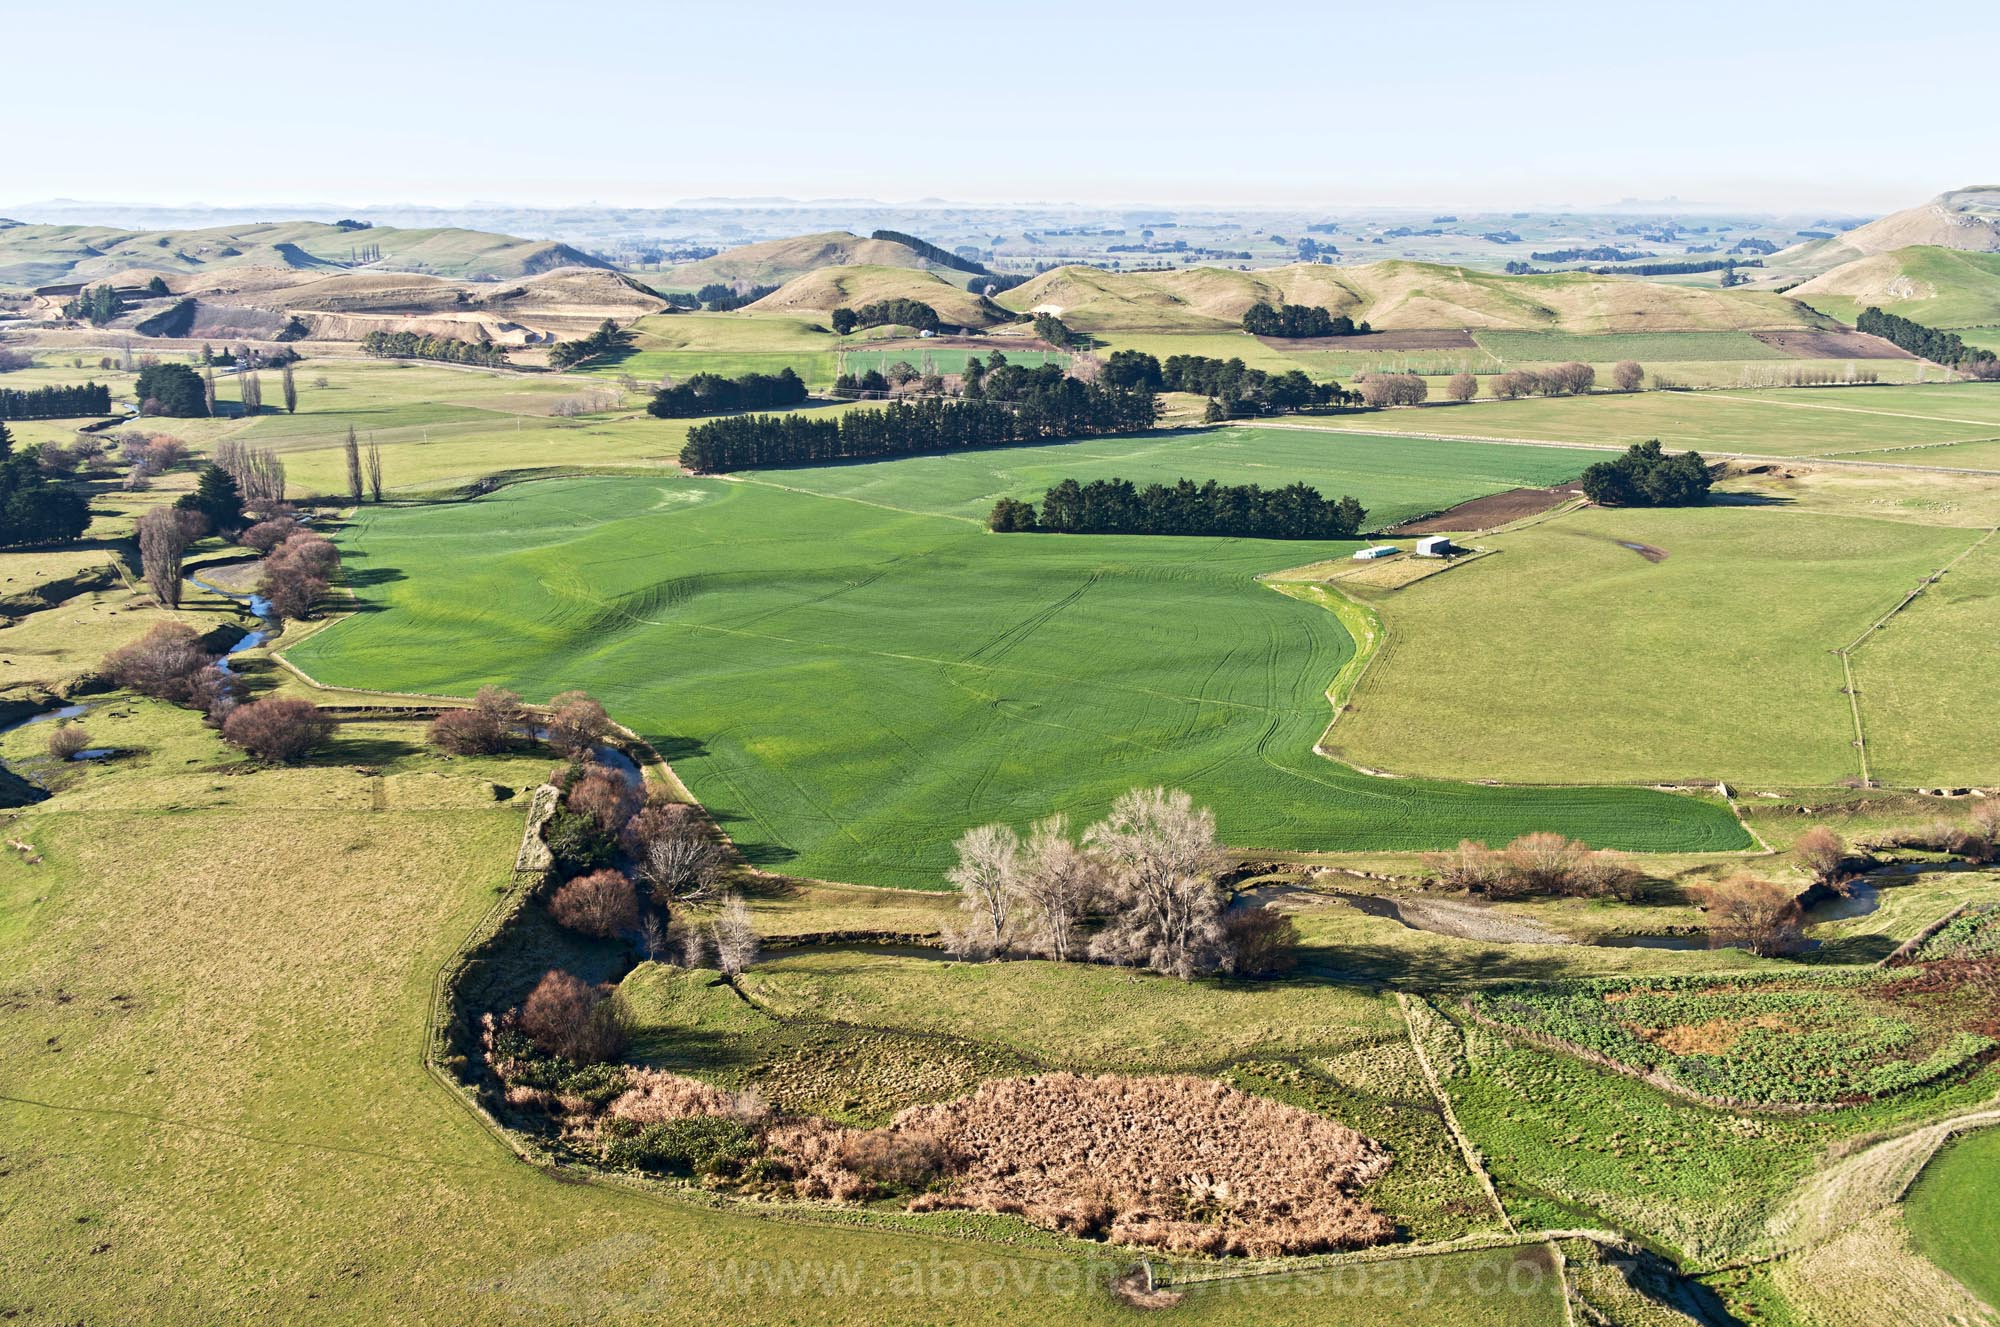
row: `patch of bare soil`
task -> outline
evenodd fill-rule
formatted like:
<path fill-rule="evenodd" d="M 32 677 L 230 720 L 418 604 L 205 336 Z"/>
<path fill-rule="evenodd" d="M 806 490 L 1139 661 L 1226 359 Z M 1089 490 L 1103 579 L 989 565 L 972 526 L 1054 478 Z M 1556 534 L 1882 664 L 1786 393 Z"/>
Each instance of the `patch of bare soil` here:
<path fill-rule="evenodd" d="M 1617 544 L 1636 553 L 1649 562 L 1656 564 L 1665 560 L 1669 555 L 1667 551 L 1654 545 L 1624 540 L 1614 540 Z"/>
<path fill-rule="evenodd" d="M 1582 495 L 1575 483 L 1548 488 L 1520 488 L 1471 500 L 1441 512 L 1403 523 L 1383 533 L 1394 536 L 1407 536 L 1446 533 L 1470 533 L 1488 530 L 1541 513 Z"/>
<path fill-rule="evenodd" d="M 1715 1018 L 1699 1024 L 1678 1025 L 1664 1028 L 1648 1028 L 1629 1023 L 1625 1025 L 1629 1031 L 1677 1056 L 1726 1053 L 1746 1033 L 1754 1028 L 1794 1033 L 1798 1029 L 1778 1014 L 1765 1014 L 1747 1018 Z"/>
<path fill-rule="evenodd" d="M 1047 1075 L 985 1082 L 968 1097 L 904 1110 L 888 1128 L 895 1133 L 934 1138 L 958 1156 L 961 1168 L 949 1188 L 918 1197 L 912 1209 L 957 1208 L 1013 1213 L 1072 1234 L 1187 1253 L 1263 1257 L 1365 1247 L 1392 1238 L 1395 1224 L 1355 1194 L 1389 1169 L 1393 1155 L 1378 1143 L 1323 1116 L 1197 1077 Z"/>
<path fill-rule="evenodd" d="M 1879 337 L 1844 329 L 1831 331 L 1815 330 L 1777 330 L 1751 332 L 1752 337 L 1797 358 L 1817 359 L 1914 359 L 1910 353 Z"/>
<path fill-rule="evenodd" d="M 1457 900 L 1339 893 L 1338 898 L 1371 915 L 1390 917 L 1408 927 L 1461 939 L 1492 943 L 1552 944 L 1574 944 L 1573 939 L 1534 920 L 1505 913 L 1485 904 Z"/>
<path fill-rule="evenodd" d="M 1259 337 L 1259 341 L 1271 348 L 1282 351 L 1351 350 L 1358 351 L 1441 350 L 1477 349 L 1477 343 L 1469 332 L 1462 330 L 1402 330 L 1373 332 L 1339 337 L 1301 338 Z"/>

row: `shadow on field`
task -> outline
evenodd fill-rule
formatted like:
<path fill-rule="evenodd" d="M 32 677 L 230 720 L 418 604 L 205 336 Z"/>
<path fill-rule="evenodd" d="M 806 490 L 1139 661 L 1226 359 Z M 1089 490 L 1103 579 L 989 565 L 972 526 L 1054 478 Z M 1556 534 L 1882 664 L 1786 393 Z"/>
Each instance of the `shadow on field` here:
<path fill-rule="evenodd" d="M 1763 493 L 1733 492 L 1712 492 L 1709 496 L 1709 504 L 1715 506 L 1752 507 L 1778 507 L 1795 505 L 1795 500 L 1785 496 Z"/>
<path fill-rule="evenodd" d="M 343 568 L 343 580 L 350 587 L 371 587 L 407 579 L 406 573 L 395 568 L 361 569 Z"/>
<path fill-rule="evenodd" d="M 322 766 L 345 766 L 383 764 L 422 753 L 426 750 L 421 743 L 405 741 L 377 734 L 362 736 L 348 736 L 337 728 L 333 737 L 304 764 Z"/>
<path fill-rule="evenodd" d="M 1415 952 L 1392 944 L 1344 944 L 1300 947 L 1298 975 L 1349 984 L 1362 983 L 1388 989 L 1434 989 L 1441 987 L 1547 979 L 1548 965 L 1530 946 L 1517 947 L 1530 952 L 1517 953 L 1512 946 L 1491 946 L 1448 953 Z"/>

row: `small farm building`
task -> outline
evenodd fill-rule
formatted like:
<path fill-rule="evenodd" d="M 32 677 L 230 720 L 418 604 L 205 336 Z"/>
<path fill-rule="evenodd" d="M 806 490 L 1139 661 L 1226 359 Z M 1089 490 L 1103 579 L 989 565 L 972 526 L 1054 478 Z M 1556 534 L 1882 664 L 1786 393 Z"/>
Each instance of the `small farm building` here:
<path fill-rule="evenodd" d="M 1448 557 L 1453 551 L 1453 545 L 1450 539 L 1444 536 L 1428 536 L 1418 540 L 1415 547 L 1416 555 L 1430 557 Z"/>
<path fill-rule="evenodd" d="M 1375 560 L 1388 557 L 1401 552 L 1398 547 L 1386 545 L 1379 545 L 1361 549 L 1353 555 L 1354 560 Z"/>

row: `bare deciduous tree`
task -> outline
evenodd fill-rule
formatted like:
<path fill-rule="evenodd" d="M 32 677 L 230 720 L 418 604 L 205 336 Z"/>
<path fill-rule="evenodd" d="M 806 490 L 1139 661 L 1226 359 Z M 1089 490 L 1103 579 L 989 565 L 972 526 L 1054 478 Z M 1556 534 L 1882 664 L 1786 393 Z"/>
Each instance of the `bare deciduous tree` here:
<path fill-rule="evenodd" d="M 1223 897 L 1214 880 L 1220 861 L 1212 812 L 1194 806 L 1186 792 L 1157 787 L 1127 792 L 1115 801 L 1108 817 L 1086 831 L 1085 841 L 1105 862 L 1118 912 L 1092 943 L 1092 954 L 1116 962 L 1141 965 L 1185 979 L 1219 967 L 1226 947 L 1222 924 Z"/>
<path fill-rule="evenodd" d="M 1631 392 L 1638 391 L 1644 383 L 1645 371 L 1641 365 L 1634 361 L 1624 359 L 1613 366 L 1613 383 L 1620 392 Z"/>
<path fill-rule="evenodd" d="M 1801 835 L 1794 845 L 1794 851 L 1800 863 L 1822 884 L 1831 884 L 1837 879 L 1848 856 L 1846 844 L 1839 834 L 1825 826 L 1814 826 Z"/>
<path fill-rule="evenodd" d="M 577 756 L 586 752 L 609 733 L 611 725 L 603 706 L 586 692 L 578 690 L 559 694 L 550 701 L 547 725 L 547 741 L 560 755 Z"/>
<path fill-rule="evenodd" d="M 295 414 L 297 406 L 297 388 L 293 368 L 289 361 L 282 368 L 281 386 L 286 414 Z"/>
<path fill-rule="evenodd" d="M 720 916 L 711 924 L 710 930 L 718 968 L 726 978 L 735 978 L 756 961 L 760 943 L 746 906 L 740 897 L 732 895 L 726 900 Z"/>
<path fill-rule="evenodd" d="M 1065 816 L 1056 815 L 1035 823 L 1018 858 L 1011 885 L 1016 901 L 1013 908 L 1025 944 L 1034 951 L 1057 961 L 1069 961 L 1077 952 L 1079 923 L 1100 899 L 1103 889 L 1103 871 L 1098 862 L 1071 840 Z"/>
<path fill-rule="evenodd" d="M 692 806 L 657 801 L 640 810 L 626 827 L 625 840 L 638 874 L 661 907 L 707 898 L 713 894 L 724 876 L 727 863 L 723 850 L 708 832 Z"/>
<path fill-rule="evenodd" d="M 350 423 L 347 430 L 344 447 L 348 488 L 350 500 L 358 505 L 361 501 L 363 494 L 363 478 L 359 442 L 353 427 Z"/>
<path fill-rule="evenodd" d="M 987 825 L 970 830 L 955 843 L 958 860 L 946 878 L 961 892 L 961 906 L 966 918 L 962 947 L 968 956 L 1005 953 L 1013 941 L 1013 924 L 1009 909 L 1013 899 L 1020 843 L 1013 829 L 1003 825 Z"/>
<path fill-rule="evenodd" d="M 519 1013 L 520 1026 L 541 1051 L 583 1064 L 613 1060 L 622 1052 L 627 1038 L 628 1017 L 612 986 L 594 986 L 567 972 L 552 969 L 541 979 L 525 1001 Z"/>
<path fill-rule="evenodd" d="M 89 735 L 81 725 L 66 720 L 58 723 L 50 733 L 47 745 L 48 754 L 59 763 L 72 760 L 81 752 L 91 747 Z"/>
<path fill-rule="evenodd" d="M 1470 372 L 1463 372 L 1452 376 L 1447 385 L 1447 394 L 1451 400 L 1461 403 L 1472 401 L 1478 394 L 1478 378 Z"/>
<path fill-rule="evenodd" d="M 372 501 L 379 504 L 383 499 L 383 472 L 381 452 L 379 446 L 371 437 L 366 450 L 365 459 L 367 481 Z"/>
<path fill-rule="evenodd" d="M 1793 889 L 1781 883 L 1739 873 L 1720 882 L 1707 890 L 1708 931 L 1711 945 L 1718 947 L 1741 947 L 1762 957 L 1777 957 L 1796 952 L 1803 947 L 1803 917 Z"/>
<path fill-rule="evenodd" d="M 180 606 L 183 588 L 183 563 L 185 552 L 202 534 L 206 522 L 199 512 L 164 505 L 147 510 L 136 522 L 141 555 L 142 575 L 161 606 L 171 609 Z"/>

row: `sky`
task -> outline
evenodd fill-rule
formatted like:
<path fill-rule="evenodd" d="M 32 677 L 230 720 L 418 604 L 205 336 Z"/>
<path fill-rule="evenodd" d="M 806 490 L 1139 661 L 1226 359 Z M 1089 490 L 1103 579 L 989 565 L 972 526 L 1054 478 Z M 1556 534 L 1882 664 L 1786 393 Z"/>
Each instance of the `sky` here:
<path fill-rule="evenodd" d="M 228 206 L 287 202 L 662 206 L 709 195 L 1246 206 L 1536 208 L 1662 198 L 1773 211 L 1881 212 L 2000 175 L 2000 110 L 1991 94 L 2000 5 L 1902 9 L 1876 4 L 1690 0 L 1663 6 L 1555 3 L 1044 3 L 1040 0 L 899 6 L 784 3 L 548 3 L 349 0 L 340 6 L 265 5 L 226 13 L 161 2 L 0 3 L 8 59 L 0 90 L 14 128 L 0 179 L 0 205 L 53 198 Z"/>

